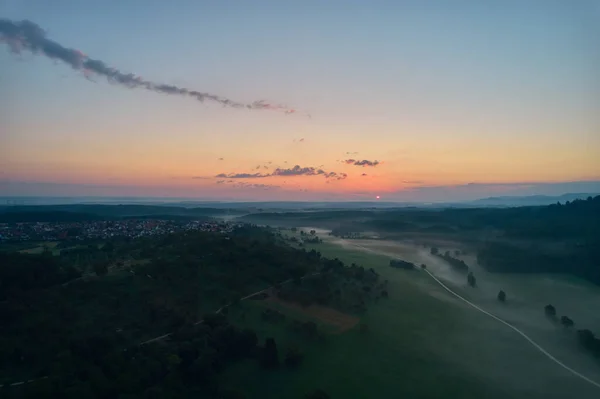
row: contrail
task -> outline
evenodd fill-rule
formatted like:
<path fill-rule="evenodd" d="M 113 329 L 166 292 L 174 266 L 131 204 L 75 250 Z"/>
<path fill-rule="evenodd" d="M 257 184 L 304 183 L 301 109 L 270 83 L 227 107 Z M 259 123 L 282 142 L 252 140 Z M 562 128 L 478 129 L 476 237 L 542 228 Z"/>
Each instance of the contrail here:
<path fill-rule="evenodd" d="M 80 71 L 88 78 L 93 74 L 103 76 L 111 83 L 118 84 L 131 89 L 138 88 L 149 90 L 159 93 L 191 97 L 201 102 L 206 100 L 218 103 L 226 107 L 279 111 L 289 115 L 298 111 L 283 105 L 270 104 L 264 100 L 260 100 L 247 104 L 231 100 L 225 97 L 181 87 L 149 81 L 132 73 L 125 73 L 107 65 L 102 60 L 92 59 L 77 49 L 67 48 L 56 42 L 47 38 L 44 30 L 36 24 L 28 20 L 16 21 L 5 19 L 0 19 L 0 42 L 6 43 L 14 54 L 19 54 L 23 51 L 28 51 L 34 54 L 42 54 L 51 59 L 65 63 L 75 70 Z"/>

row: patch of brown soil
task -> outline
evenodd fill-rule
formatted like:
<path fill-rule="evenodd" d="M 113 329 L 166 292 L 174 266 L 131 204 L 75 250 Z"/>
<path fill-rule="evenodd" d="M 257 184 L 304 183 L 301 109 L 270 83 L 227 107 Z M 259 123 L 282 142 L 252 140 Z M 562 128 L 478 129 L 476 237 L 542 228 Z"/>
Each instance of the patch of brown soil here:
<path fill-rule="evenodd" d="M 304 307 L 297 304 L 281 300 L 275 296 L 271 296 L 265 300 L 265 304 L 272 303 L 276 303 L 284 307 L 301 313 L 308 316 L 316 319 L 324 323 L 332 326 L 336 329 L 335 333 L 342 333 L 354 327 L 360 320 L 358 317 L 343 313 L 335 309 L 318 305 L 312 305 Z"/>

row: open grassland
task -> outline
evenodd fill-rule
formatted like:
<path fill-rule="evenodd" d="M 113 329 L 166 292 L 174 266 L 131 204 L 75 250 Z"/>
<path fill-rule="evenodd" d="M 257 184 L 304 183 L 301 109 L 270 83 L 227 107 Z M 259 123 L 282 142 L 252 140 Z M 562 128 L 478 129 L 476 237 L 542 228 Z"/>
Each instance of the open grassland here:
<path fill-rule="evenodd" d="M 306 250 L 315 249 L 328 257 L 373 268 L 385 279 L 389 280 L 390 297 L 368 307 L 368 311 L 359 318 L 368 327 L 367 332 L 355 327 L 342 334 L 329 336 L 322 342 L 304 342 L 290 332 L 287 323 L 271 324 L 260 321 L 259 312 L 240 321 L 257 329 L 260 337 L 276 337 L 281 357 L 285 355 L 286 348 L 291 345 L 300 347 L 305 353 L 304 363 L 296 370 L 262 371 L 240 364 L 225 375 L 229 384 L 240 387 L 252 397 L 279 398 L 299 398 L 304 393 L 316 388 L 324 389 L 334 398 L 414 397 L 429 398 L 451 397 L 470 398 L 597 398 L 600 391 L 551 362 L 513 331 L 485 315 L 481 314 L 451 295 L 424 273 L 389 268 L 389 258 L 398 257 L 418 264 L 425 263 L 433 273 L 442 275 L 454 290 L 483 306 L 492 305 L 490 311 L 497 312 L 502 305 L 495 300 L 496 290 L 488 287 L 483 274 L 478 280 L 479 289 L 468 288 L 464 276 L 456 276 L 442 260 L 427 256 L 428 249 L 413 245 L 392 244 L 378 240 L 342 241 L 318 232 L 325 242 L 321 244 L 305 244 Z M 546 299 L 540 299 L 531 306 L 537 310 L 535 319 L 519 312 L 519 301 L 527 301 L 525 297 L 506 304 L 501 317 L 524 328 L 560 359 L 589 377 L 598 380 L 599 365 L 578 350 L 574 332 L 562 329 L 546 320 L 539 305 Z"/>

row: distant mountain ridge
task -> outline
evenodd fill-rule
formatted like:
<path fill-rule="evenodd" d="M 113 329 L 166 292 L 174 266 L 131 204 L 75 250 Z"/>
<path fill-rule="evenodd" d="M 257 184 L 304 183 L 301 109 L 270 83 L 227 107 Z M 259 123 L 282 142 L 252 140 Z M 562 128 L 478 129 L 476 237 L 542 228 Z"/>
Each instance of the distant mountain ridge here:
<path fill-rule="evenodd" d="M 555 196 L 545 195 L 515 196 L 502 196 L 482 198 L 471 202 L 474 206 L 525 206 L 548 205 L 559 202 L 563 203 L 567 201 L 572 201 L 578 199 L 582 199 L 582 200 L 599 195 L 599 193 L 566 193 L 564 194 Z"/>

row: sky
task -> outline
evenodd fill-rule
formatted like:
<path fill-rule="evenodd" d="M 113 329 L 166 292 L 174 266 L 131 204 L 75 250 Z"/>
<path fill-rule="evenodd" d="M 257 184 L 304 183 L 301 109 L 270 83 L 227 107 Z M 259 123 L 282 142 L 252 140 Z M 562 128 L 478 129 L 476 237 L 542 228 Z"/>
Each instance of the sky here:
<path fill-rule="evenodd" d="M 46 31 L 47 38 L 140 79 L 209 93 L 254 107 L 236 108 L 183 95 L 174 95 L 112 83 L 94 70 L 77 69 L 58 60 L 32 53 L 4 37 L 0 49 L 0 195 L 85 196 L 171 196 L 204 199 L 253 200 L 342 200 L 435 201 L 472 199 L 500 195 L 561 194 L 567 192 L 600 192 L 600 2 L 591 0 L 419 1 L 218 1 L 181 0 L 174 3 L 144 1 L 0 0 L 0 19 L 33 22 Z"/>

